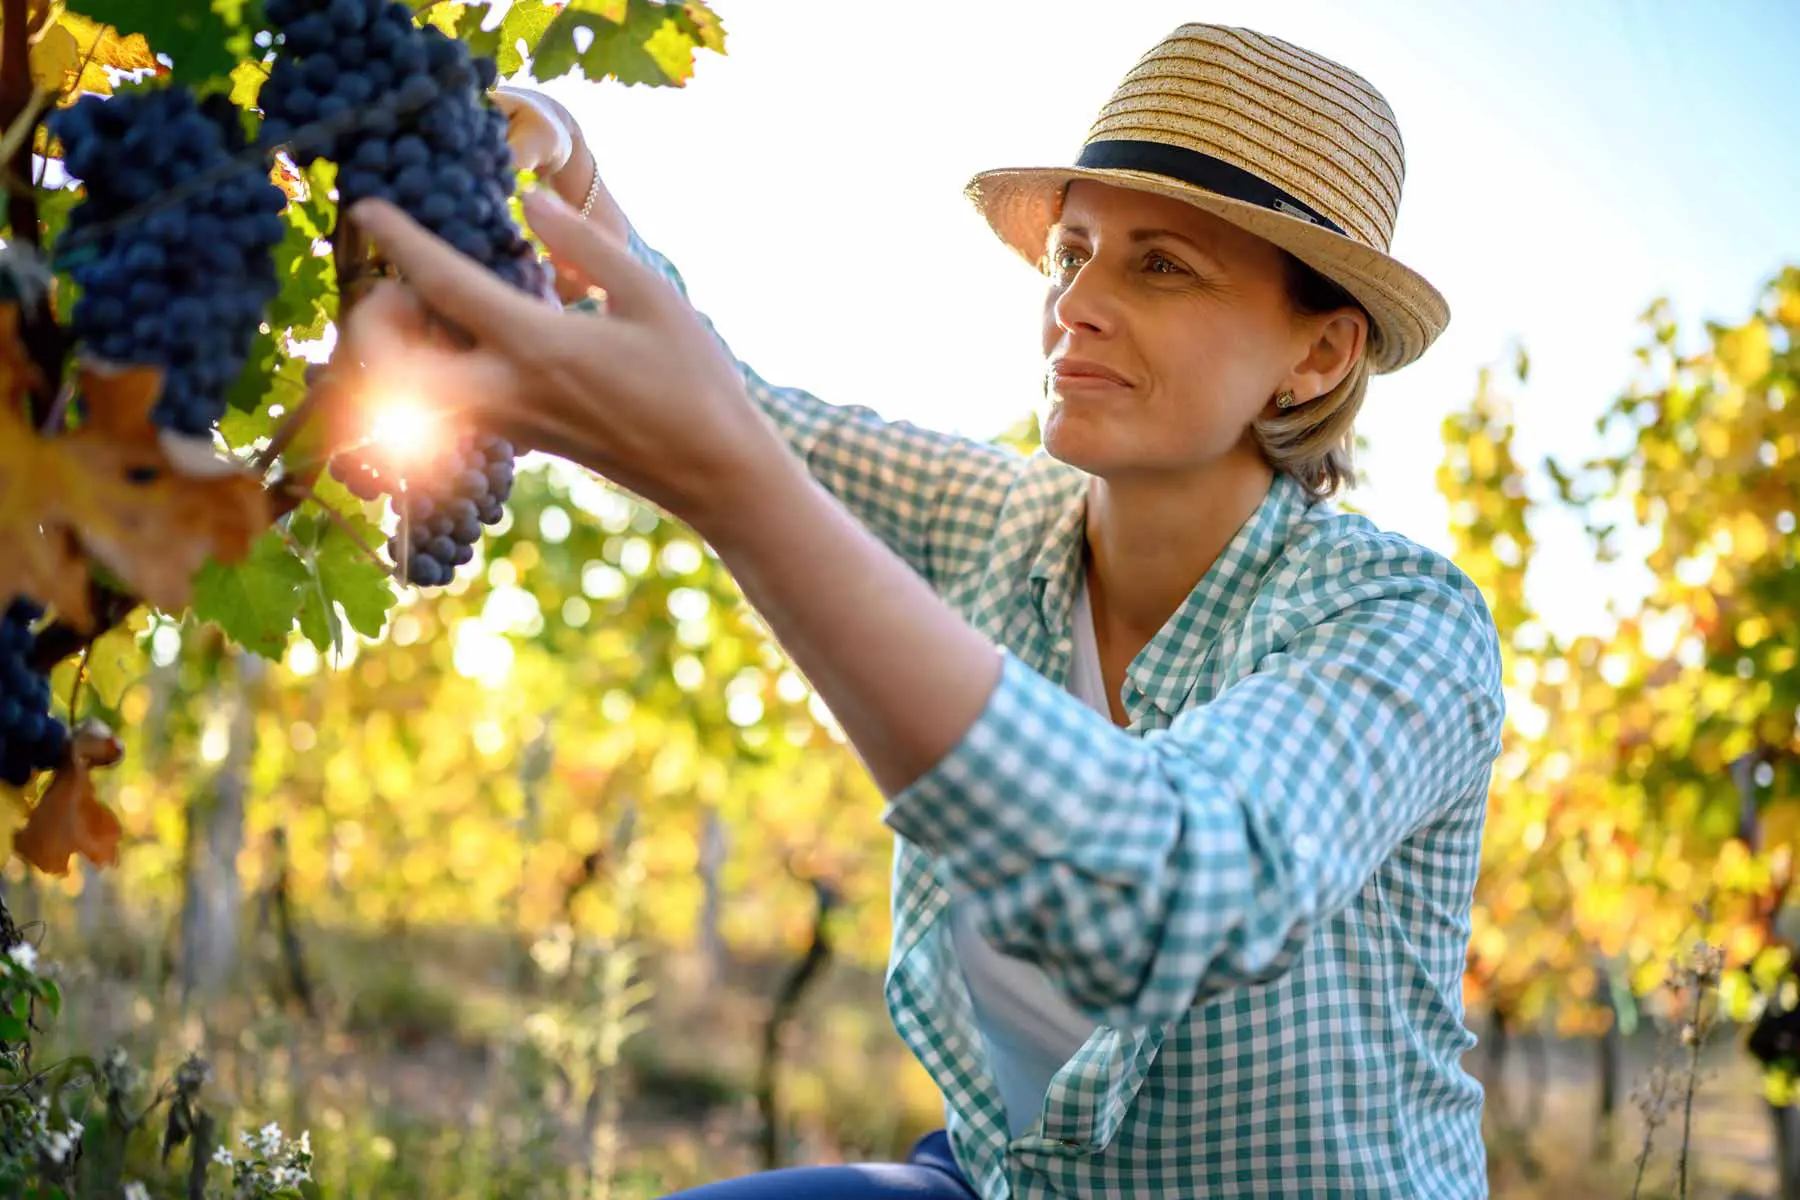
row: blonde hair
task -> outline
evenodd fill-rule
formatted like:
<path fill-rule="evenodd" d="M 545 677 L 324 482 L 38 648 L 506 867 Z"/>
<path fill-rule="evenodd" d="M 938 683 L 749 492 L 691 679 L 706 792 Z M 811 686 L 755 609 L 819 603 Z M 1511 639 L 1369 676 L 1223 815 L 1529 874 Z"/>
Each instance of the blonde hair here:
<path fill-rule="evenodd" d="M 1263 453 L 1273 467 L 1296 480 L 1313 497 L 1325 500 L 1354 482 L 1354 424 L 1365 396 L 1370 375 L 1370 345 L 1366 342 L 1354 365 L 1330 392 L 1290 410 L 1274 410 L 1273 416 L 1263 416 L 1253 426 L 1253 433 Z M 1317 315 L 1347 307 L 1362 308 L 1344 289 L 1284 250 L 1286 262 L 1286 289 L 1290 303 L 1302 316 Z M 1374 322 L 1369 320 L 1370 340 L 1378 336 Z"/>

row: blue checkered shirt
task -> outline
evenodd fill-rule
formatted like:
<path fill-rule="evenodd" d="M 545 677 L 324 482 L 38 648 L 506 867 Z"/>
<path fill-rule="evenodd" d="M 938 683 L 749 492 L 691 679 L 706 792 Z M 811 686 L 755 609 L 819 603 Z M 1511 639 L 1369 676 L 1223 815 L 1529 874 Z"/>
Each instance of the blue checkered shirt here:
<path fill-rule="evenodd" d="M 1072 607 L 1081 566 L 1088 476 L 1049 457 L 931 431 L 769 384 L 744 366 L 749 392 L 818 481 L 1002 650 L 1000 685 L 959 745 L 889 802 L 884 817 L 897 836 L 887 1000 L 897 1030 L 942 1090 L 954 1153 L 984 1198 L 1483 1197 L 1482 1088 L 1459 1064 L 1475 1040 L 1464 1024 L 1461 983 L 1490 773 L 1504 720 L 1497 635 L 1481 595 L 1447 559 L 1306 494 L 1282 475 L 1216 563 L 1127 670 L 1122 697 L 1130 728 L 1120 728 L 1068 692 Z M 1052 1080 L 1033 1128 L 1011 1138 L 944 918 L 952 888 L 978 911 L 978 929 L 1001 950 L 1037 964 L 1100 1028 Z M 633 233 L 632 253 L 687 294 L 678 272 Z"/>

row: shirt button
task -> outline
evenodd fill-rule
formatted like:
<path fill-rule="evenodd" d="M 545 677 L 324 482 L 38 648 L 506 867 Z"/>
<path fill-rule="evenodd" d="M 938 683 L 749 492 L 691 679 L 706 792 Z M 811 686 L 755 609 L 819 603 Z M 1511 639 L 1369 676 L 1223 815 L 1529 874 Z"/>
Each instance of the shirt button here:
<path fill-rule="evenodd" d="M 1295 838 L 1292 847 L 1295 857 L 1302 862 L 1308 862 L 1315 858 L 1320 850 L 1317 839 L 1312 834 L 1302 833 Z"/>

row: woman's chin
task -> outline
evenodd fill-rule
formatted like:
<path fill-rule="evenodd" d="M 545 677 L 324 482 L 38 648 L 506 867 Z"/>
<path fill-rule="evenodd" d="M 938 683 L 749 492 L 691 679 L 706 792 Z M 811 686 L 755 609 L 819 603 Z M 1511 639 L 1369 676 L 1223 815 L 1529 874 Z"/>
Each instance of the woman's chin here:
<path fill-rule="evenodd" d="M 1080 422 L 1067 421 L 1053 411 L 1043 428 L 1041 440 L 1044 450 L 1050 457 L 1091 474 L 1102 475 L 1108 467 L 1116 465 L 1120 455 L 1118 446 L 1102 431 Z"/>

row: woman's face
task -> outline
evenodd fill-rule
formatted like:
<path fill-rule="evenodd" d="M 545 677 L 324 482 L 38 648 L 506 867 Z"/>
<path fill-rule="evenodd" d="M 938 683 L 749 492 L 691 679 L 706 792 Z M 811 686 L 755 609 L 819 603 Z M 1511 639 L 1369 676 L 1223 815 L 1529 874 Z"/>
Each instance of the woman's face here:
<path fill-rule="evenodd" d="M 1283 253 L 1269 243 L 1190 205 L 1165 197 L 1079 180 L 1069 188 L 1060 222 L 1050 230 L 1047 263 L 1050 281 L 1042 329 L 1050 406 L 1043 420 L 1043 443 L 1051 456 L 1102 477 L 1139 473 L 1190 473 L 1233 453 L 1257 453 L 1249 428 L 1285 386 L 1306 400 L 1299 373 L 1316 351 L 1317 323 L 1298 319 L 1286 297 Z M 1084 365 L 1114 372 L 1123 383 L 1080 377 Z"/>

